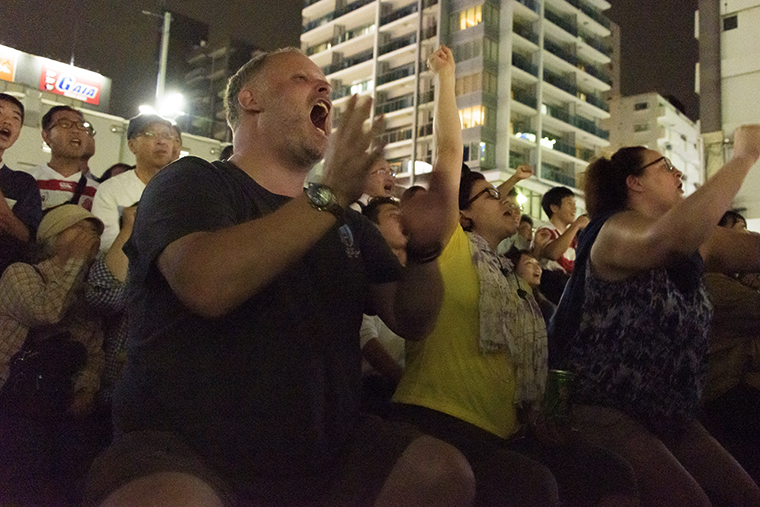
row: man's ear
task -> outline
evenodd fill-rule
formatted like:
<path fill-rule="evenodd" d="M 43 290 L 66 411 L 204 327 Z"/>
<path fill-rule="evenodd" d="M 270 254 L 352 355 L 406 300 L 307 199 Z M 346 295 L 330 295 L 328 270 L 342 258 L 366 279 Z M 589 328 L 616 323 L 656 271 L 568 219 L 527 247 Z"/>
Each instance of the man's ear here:
<path fill-rule="evenodd" d="M 551 216 L 552 216 L 557 213 L 560 209 L 560 206 L 552 204 L 550 206 L 551 213 L 552 211 Z"/>
<path fill-rule="evenodd" d="M 257 113 L 261 111 L 261 108 L 256 96 L 253 91 L 249 88 L 243 88 L 238 95 L 238 101 L 242 109 L 253 113 Z"/>
<path fill-rule="evenodd" d="M 44 130 L 42 130 L 41 133 L 43 140 L 49 147 L 50 145 L 49 140 L 49 136 L 48 131 Z"/>
<path fill-rule="evenodd" d="M 134 154 L 136 153 L 135 150 L 134 145 L 135 139 L 134 137 L 128 140 L 128 146 L 131 152 Z"/>

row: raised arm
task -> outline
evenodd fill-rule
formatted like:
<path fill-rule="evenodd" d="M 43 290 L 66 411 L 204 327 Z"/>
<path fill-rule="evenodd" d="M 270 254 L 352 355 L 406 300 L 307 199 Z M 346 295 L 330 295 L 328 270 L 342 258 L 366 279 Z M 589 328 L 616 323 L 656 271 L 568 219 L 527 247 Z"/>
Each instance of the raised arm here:
<path fill-rule="evenodd" d="M 584 214 L 579 216 L 573 223 L 569 225 L 563 233 L 556 239 L 548 242 L 544 247 L 543 252 L 543 256 L 555 261 L 559 260 L 571 245 L 578 232 L 587 226 L 589 222 L 588 216 Z"/>
<path fill-rule="evenodd" d="M 373 287 L 372 295 L 376 310 L 384 322 L 397 334 L 408 339 L 422 339 L 431 332 L 436 321 L 443 295 L 443 288 L 439 270 L 434 259 L 451 237 L 458 223 L 458 192 L 462 160 L 462 144 L 461 125 L 455 97 L 455 64 L 451 50 L 443 45 L 428 58 L 428 65 L 438 78 L 438 95 L 434 112 L 434 159 L 427 192 L 418 192 L 402 206 L 402 223 L 405 231 L 409 236 L 407 247 L 407 266 L 398 282 Z"/>
<path fill-rule="evenodd" d="M 217 317 L 227 314 L 265 287 L 275 278 L 300 258 L 337 222 L 331 213 L 315 209 L 304 195 L 299 195 L 274 212 L 264 217 L 216 231 L 191 233 L 169 244 L 158 257 L 158 267 L 179 299 L 193 311 L 205 317 Z M 350 99 L 339 128 L 332 136 L 325 161 L 325 183 L 330 186 L 343 208 L 360 197 L 370 167 L 381 154 L 378 148 L 367 152 L 371 140 L 383 129 L 383 118 L 378 119 L 369 131 L 363 131 L 363 123 L 368 117 L 372 104 L 369 100 L 359 104 L 355 95 Z"/>
<path fill-rule="evenodd" d="M 533 170 L 531 166 L 526 164 L 520 164 L 513 174 L 506 180 L 497 187 L 503 199 L 507 196 L 510 191 L 521 181 L 528 178 L 533 175 Z"/>
<path fill-rule="evenodd" d="M 451 50 L 443 45 L 428 58 L 428 67 L 436 74 L 438 91 L 434 112 L 434 128 L 433 132 L 434 144 L 433 165 L 427 192 L 419 192 L 402 207 L 402 221 L 406 230 L 410 235 L 409 250 L 413 250 L 421 244 L 437 244 L 441 247 L 446 244 L 453 233 L 458 222 L 458 194 L 463 152 L 461 124 L 456 102 L 455 87 L 455 64 Z"/>
<path fill-rule="evenodd" d="M 591 260 L 602 276 L 609 279 L 622 279 L 636 272 L 667 265 L 680 257 L 694 253 L 715 233 L 719 220 L 731 204 L 749 170 L 760 157 L 760 125 L 741 126 L 735 132 L 733 157 L 711 178 L 701 188 L 656 219 L 635 211 L 626 211 L 613 216 L 603 227 L 592 249 Z"/>

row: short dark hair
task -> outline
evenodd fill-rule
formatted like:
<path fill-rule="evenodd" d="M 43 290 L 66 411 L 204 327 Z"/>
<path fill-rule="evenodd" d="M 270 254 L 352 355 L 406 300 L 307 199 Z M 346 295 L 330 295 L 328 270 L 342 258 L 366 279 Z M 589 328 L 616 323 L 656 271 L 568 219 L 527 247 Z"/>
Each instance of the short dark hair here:
<path fill-rule="evenodd" d="M 389 204 L 400 208 L 399 202 L 395 198 L 382 196 L 384 197 L 377 197 L 371 198 L 366 206 L 362 210 L 363 215 L 374 223 L 379 225 L 379 208 L 384 205 Z"/>
<path fill-rule="evenodd" d="M 304 54 L 300 49 L 293 47 L 287 47 L 272 51 L 266 51 L 258 50 L 253 53 L 251 59 L 236 71 L 234 75 L 230 77 L 225 93 L 224 100 L 227 121 L 233 133 L 239 126 L 241 113 L 237 97 L 245 85 L 251 81 L 255 76 L 259 74 L 264 67 L 269 57 L 278 54 L 291 52 Z"/>
<path fill-rule="evenodd" d="M 635 147 L 625 147 L 618 150 L 609 158 L 599 158 L 591 162 L 586 170 L 584 180 L 584 193 L 586 208 L 590 219 L 603 214 L 621 211 L 626 208 L 628 197 L 627 177 L 631 175 L 638 176 L 643 173 L 643 155 L 648 148 L 640 146 Z"/>
<path fill-rule="evenodd" d="M 737 223 L 740 222 L 744 223 L 746 228 L 747 223 L 745 218 L 739 213 L 733 210 L 729 210 L 722 216 L 718 224 L 720 227 L 731 228 Z"/>
<path fill-rule="evenodd" d="M 460 210 L 467 209 L 469 206 L 470 195 L 475 182 L 481 180 L 486 180 L 483 174 L 472 170 L 463 162 L 459 188 L 458 205 Z"/>
<path fill-rule="evenodd" d="M 53 121 L 53 117 L 57 112 L 64 111 L 71 111 L 76 113 L 84 118 L 83 113 L 67 105 L 58 105 L 51 108 L 46 112 L 42 119 L 42 130 L 47 131 L 52 125 Z"/>
<path fill-rule="evenodd" d="M 548 217 L 551 218 L 553 214 L 551 207 L 553 205 L 560 207 L 563 199 L 570 196 L 574 197 L 575 195 L 573 191 L 567 187 L 553 187 L 544 194 L 541 201 L 542 208 Z"/>
<path fill-rule="evenodd" d="M 533 220 L 529 215 L 525 214 L 524 213 L 521 217 L 520 223 L 525 222 L 529 223 L 531 226 L 531 228 L 534 224 Z"/>
<path fill-rule="evenodd" d="M 25 109 L 22 102 L 18 99 L 12 95 L 5 93 L 0 93 L 0 100 L 11 104 L 15 106 L 20 110 L 21 116 L 21 123 L 23 124 L 25 116 Z"/>
<path fill-rule="evenodd" d="M 401 196 L 401 202 L 404 202 L 413 197 L 417 192 L 426 190 L 424 186 L 418 185 L 412 185 L 403 192 Z"/>
<path fill-rule="evenodd" d="M 515 270 L 520 260 L 524 255 L 532 258 L 536 258 L 530 250 L 522 249 L 513 246 L 503 255 L 513 263 Z"/>

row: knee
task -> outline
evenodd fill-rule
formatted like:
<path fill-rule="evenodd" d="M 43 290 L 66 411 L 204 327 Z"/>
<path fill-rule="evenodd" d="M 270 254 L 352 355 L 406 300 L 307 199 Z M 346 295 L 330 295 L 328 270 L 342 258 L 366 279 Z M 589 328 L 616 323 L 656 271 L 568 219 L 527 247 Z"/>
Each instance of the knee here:
<path fill-rule="evenodd" d="M 187 507 L 223 507 L 223 502 L 213 489 L 213 488 L 199 478 L 184 473 L 164 472 L 142 477 L 125 484 L 106 498 L 100 507 L 114 507 L 139 505 L 146 507 L 164 507 L 168 506 Z"/>
<path fill-rule="evenodd" d="M 430 505 L 470 505 L 474 499 L 475 493 L 475 479 L 469 463 L 462 453 L 453 446 L 440 440 L 427 436 L 422 436 L 413 442 L 407 449 L 404 454 L 411 466 L 410 472 L 421 491 L 426 492 L 426 496 L 432 499 L 441 499 L 442 503 L 434 501 Z"/>

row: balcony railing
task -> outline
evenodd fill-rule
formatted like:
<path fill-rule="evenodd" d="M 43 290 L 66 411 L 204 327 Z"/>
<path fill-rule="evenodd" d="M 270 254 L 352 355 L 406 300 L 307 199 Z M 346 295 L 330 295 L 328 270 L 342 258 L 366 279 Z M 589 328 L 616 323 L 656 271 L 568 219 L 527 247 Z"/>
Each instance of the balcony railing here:
<path fill-rule="evenodd" d="M 373 55 L 372 49 L 371 48 L 362 52 L 345 59 L 337 63 L 322 68 L 322 73 L 326 76 L 344 69 L 354 66 L 372 59 Z"/>
<path fill-rule="evenodd" d="M 538 35 L 533 31 L 531 27 L 522 25 L 515 23 L 513 27 L 513 31 L 524 38 L 531 41 L 536 44 L 538 44 Z"/>
<path fill-rule="evenodd" d="M 408 140 L 412 138 L 412 130 L 411 126 L 406 128 L 401 128 L 394 130 L 386 132 L 380 136 L 381 141 L 387 144 Z"/>
<path fill-rule="evenodd" d="M 590 104 L 594 106 L 607 112 L 609 112 L 609 104 L 605 101 L 593 95 L 587 94 L 585 97 L 585 101 Z"/>
<path fill-rule="evenodd" d="M 541 169 L 541 178 L 549 180 L 566 186 L 575 187 L 575 174 L 570 174 L 557 167 L 543 163 Z"/>
<path fill-rule="evenodd" d="M 519 53 L 513 52 L 512 57 L 512 64 L 517 67 L 535 76 L 539 75 L 537 66 L 532 63 L 529 58 Z"/>
<path fill-rule="evenodd" d="M 385 54 L 410 45 L 416 43 L 416 33 L 412 33 L 407 35 L 397 38 L 383 45 L 378 48 L 378 56 Z"/>
<path fill-rule="evenodd" d="M 611 48 L 604 42 L 586 33 L 580 32 L 578 36 L 587 44 L 609 57 L 611 54 Z"/>
<path fill-rule="evenodd" d="M 550 10 L 545 8 L 545 18 L 574 36 L 578 36 L 577 27 L 571 22 L 560 15 Z"/>
<path fill-rule="evenodd" d="M 587 73 L 596 78 L 610 85 L 612 84 L 612 79 L 605 72 L 590 64 L 584 62 L 583 66 L 583 70 Z"/>
<path fill-rule="evenodd" d="M 577 87 L 563 78 L 559 75 L 552 72 L 544 68 L 544 81 L 545 81 L 573 95 L 577 95 Z"/>
<path fill-rule="evenodd" d="M 377 77 L 377 86 L 379 86 L 391 82 L 413 75 L 415 72 L 415 63 L 410 63 L 396 68 Z"/>
<path fill-rule="evenodd" d="M 318 27 L 323 25 L 348 13 L 358 9 L 368 4 L 375 2 L 377 0 L 357 0 L 342 8 L 334 11 L 312 21 L 303 26 L 302 33 L 305 33 Z"/>
<path fill-rule="evenodd" d="M 385 114 L 414 106 L 414 98 L 413 94 L 408 94 L 401 97 L 396 98 L 391 101 L 381 104 L 377 105 L 375 108 L 375 115 Z"/>
<path fill-rule="evenodd" d="M 589 5 L 584 2 L 582 2 L 580 6 L 581 11 L 583 12 L 609 30 L 611 24 L 610 20 L 595 8 Z"/>
<path fill-rule="evenodd" d="M 544 48 L 556 56 L 571 64 L 575 67 L 578 63 L 578 60 L 576 56 L 571 53 L 552 41 L 544 38 Z"/>
<path fill-rule="evenodd" d="M 540 11 L 540 7 L 537 1 L 533 0 L 518 0 L 519 2 L 538 14 Z"/>
<path fill-rule="evenodd" d="M 512 88 L 512 98 L 521 103 L 530 107 L 534 109 L 536 108 L 537 101 L 535 96 L 523 90 Z"/>
<path fill-rule="evenodd" d="M 380 26 L 384 25 L 413 13 L 417 12 L 418 8 L 417 2 L 415 2 L 406 6 L 396 10 L 385 16 L 380 19 Z"/>
<path fill-rule="evenodd" d="M 609 140 L 609 132 L 600 128 L 592 121 L 580 116 L 572 115 L 558 108 L 546 105 L 546 115 L 558 119 L 570 125 L 574 126 L 605 140 Z"/>

